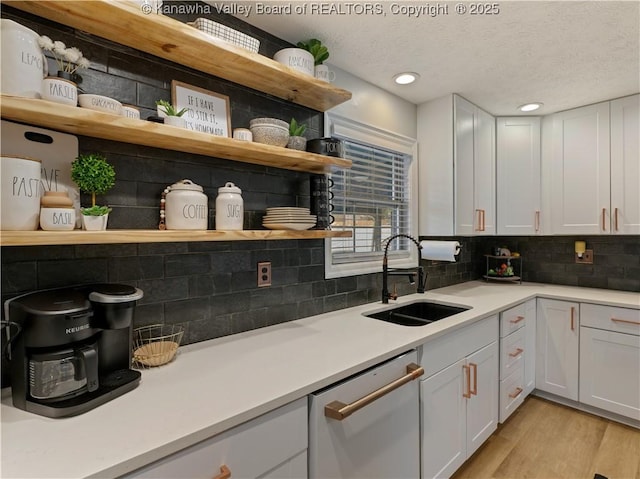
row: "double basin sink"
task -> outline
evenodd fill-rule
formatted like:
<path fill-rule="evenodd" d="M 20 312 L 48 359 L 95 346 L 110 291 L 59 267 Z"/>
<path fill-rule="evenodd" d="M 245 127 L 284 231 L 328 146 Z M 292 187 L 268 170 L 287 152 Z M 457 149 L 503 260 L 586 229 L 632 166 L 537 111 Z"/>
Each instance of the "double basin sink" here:
<path fill-rule="evenodd" d="M 470 307 L 448 305 L 427 301 L 421 301 L 407 304 L 393 308 L 373 313 L 365 314 L 365 316 L 399 325 L 408 326 L 423 326 L 448 317 L 465 311 L 471 309 Z"/>

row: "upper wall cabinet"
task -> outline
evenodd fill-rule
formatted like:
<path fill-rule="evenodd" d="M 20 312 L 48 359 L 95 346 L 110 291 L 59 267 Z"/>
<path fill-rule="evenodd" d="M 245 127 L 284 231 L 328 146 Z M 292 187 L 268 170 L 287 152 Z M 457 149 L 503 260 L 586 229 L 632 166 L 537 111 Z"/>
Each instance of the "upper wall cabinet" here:
<path fill-rule="evenodd" d="M 60 23 L 174 62 L 319 111 L 325 111 L 350 99 L 351 93 L 296 71 L 262 55 L 251 52 L 210 36 L 190 26 L 163 15 L 145 14 L 135 2 L 117 1 L 69 1 L 51 0 L 38 2 L 29 0 L 6 2 L 11 6 Z"/>
<path fill-rule="evenodd" d="M 545 181 L 549 187 L 551 232 L 557 234 L 636 234 L 640 232 L 640 205 L 638 189 L 640 182 L 640 151 L 638 147 L 639 121 L 638 95 L 609 102 L 605 102 L 559 113 L 553 116 L 552 145 L 550 155 L 544 160 L 546 169 Z"/>
<path fill-rule="evenodd" d="M 495 235 L 495 118 L 458 95 L 450 95 L 418 106 L 419 176 L 419 235 Z"/>
<path fill-rule="evenodd" d="M 609 230 L 615 234 L 640 234 L 640 94 L 612 101 L 610 106 L 611 124 L 611 221 Z"/>
<path fill-rule="evenodd" d="M 541 222 L 541 188 L 540 117 L 501 117 L 496 119 L 497 129 L 497 234 L 502 235 L 538 235 L 542 233 Z"/>

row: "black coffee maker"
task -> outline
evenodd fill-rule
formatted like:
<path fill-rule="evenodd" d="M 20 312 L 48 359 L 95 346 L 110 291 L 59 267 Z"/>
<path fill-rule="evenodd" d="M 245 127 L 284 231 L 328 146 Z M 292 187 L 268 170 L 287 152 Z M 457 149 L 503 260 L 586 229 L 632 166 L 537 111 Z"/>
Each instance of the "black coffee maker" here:
<path fill-rule="evenodd" d="M 12 398 L 15 407 L 48 417 L 73 416 L 87 411 L 135 388 L 140 383 L 141 373 L 131 369 L 132 329 L 136 301 L 143 297 L 143 291 L 130 286 L 117 284 L 97 284 L 88 286 L 38 291 L 5 301 L 5 317 L 20 326 L 20 333 L 11 341 L 10 362 Z"/>

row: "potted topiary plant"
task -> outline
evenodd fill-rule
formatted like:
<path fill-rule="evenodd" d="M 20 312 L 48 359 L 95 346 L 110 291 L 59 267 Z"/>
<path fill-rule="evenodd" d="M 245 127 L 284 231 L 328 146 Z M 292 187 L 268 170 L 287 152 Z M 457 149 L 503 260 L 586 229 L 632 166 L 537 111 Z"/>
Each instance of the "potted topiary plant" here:
<path fill-rule="evenodd" d="M 306 148 L 306 144 L 307 140 L 303 135 L 306 130 L 307 126 L 304 124 L 298 124 L 294 117 L 289 124 L 289 139 L 287 144 L 287 148 L 304 151 Z"/>
<path fill-rule="evenodd" d="M 311 53 L 314 59 L 314 76 L 319 79 L 325 81 L 334 81 L 331 77 L 331 73 L 326 65 L 322 65 L 329 57 L 329 53 L 327 47 L 323 45 L 321 41 L 317 39 L 311 39 L 306 42 L 298 42 L 297 46 Z"/>
<path fill-rule="evenodd" d="M 83 227 L 86 230 L 102 230 L 106 229 L 108 219 L 108 215 L 112 210 L 109 206 L 96 206 L 96 195 L 105 193 L 112 188 L 115 182 L 115 171 L 112 165 L 108 163 L 102 155 L 95 153 L 91 153 L 78 156 L 71 164 L 71 178 L 78 186 L 81 191 L 92 194 L 92 206 L 89 208 L 81 208 Z"/>
<path fill-rule="evenodd" d="M 190 109 L 186 108 L 183 108 L 178 112 L 172 104 L 165 100 L 156 100 L 157 109 L 159 116 L 164 116 L 164 123 L 170 125 L 185 128 L 185 119 L 181 117 Z"/>

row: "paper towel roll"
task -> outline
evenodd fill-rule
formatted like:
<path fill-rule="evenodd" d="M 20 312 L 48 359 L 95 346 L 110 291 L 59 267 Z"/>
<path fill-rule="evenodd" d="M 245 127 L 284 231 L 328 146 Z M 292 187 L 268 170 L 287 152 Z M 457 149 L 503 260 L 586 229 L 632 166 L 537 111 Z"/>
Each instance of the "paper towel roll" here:
<path fill-rule="evenodd" d="M 459 254 L 461 246 L 459 242 L 455 241 L 440 241 L 424 240 L 419 243 L 422 248 L 421 255 L 423 259 L 455 262 L 456 260 L 455 256 Z"/>

